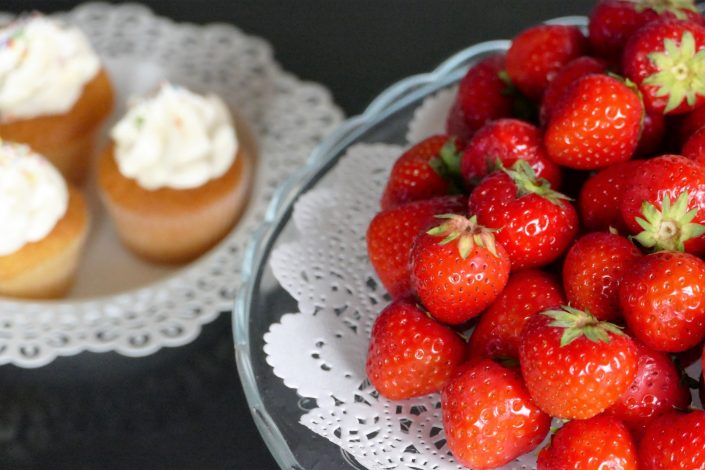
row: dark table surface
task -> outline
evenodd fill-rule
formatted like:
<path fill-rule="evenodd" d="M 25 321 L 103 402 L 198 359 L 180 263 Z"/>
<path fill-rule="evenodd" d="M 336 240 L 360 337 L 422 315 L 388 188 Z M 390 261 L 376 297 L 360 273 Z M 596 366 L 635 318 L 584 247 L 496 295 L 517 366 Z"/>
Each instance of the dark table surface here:
<path fill-rule="evenodd" d="M 60 359 L 44 368 L 25 370 L 10 366 L 0 367 L 0 468 L 49 468 L 53 469 L 144 468 L 195 469 L 218 468 L 267 469 L 276 467 L 254 425 L 236 373 L 229 314 L 207 326 L 200 337 L 188 347 L 163 350 L 147 358 L 133 359 L 113 354 L 86 354 Z M 145 0 L 159 14 L 194 23 L 232 22 L 248 33 L 268 39 L 283 67 L 303 78 L 325 84 L 348 116 L 361 112 L 369 101 L 390 84 L 411 74 L 427 71 L 458 50 L 481 40 L 510 37 L 525 27 L 546 18 L 588 13 L 593 0 L 251 0 Z M 62 0 L 4 0 L 0 9 L 11 11 L 58 11 L 72 8 L 78 2 Z"/>

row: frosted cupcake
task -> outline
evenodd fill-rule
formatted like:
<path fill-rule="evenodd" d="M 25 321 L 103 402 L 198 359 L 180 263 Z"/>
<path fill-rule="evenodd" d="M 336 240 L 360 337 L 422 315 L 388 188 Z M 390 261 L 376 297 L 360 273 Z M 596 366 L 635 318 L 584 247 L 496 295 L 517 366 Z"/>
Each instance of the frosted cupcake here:
<path fill-rule="evenodd" d="M 66 26 L 40 15 L 32 15 L 17 20 L 0 30 L 0 139 L 24 143 L 51 161 L 71 181 L 80 182 L 85 175 L 102 125 L 111 112 L 113 105 L 113 90 L 108 76 L 87 39 L 78 29 Z"/>
<path fill-rule="evenodd" d="M 48 161 L 25 145 L 0 142 L 0 220 L 2 224 L 0 231 L 0 295 L 29 298 L 53 298 L 63 296 L 71 286 L 88 229 L 88 220 L 86 207 L 80 192 L 65 182 L 62 176 Z"/>
<path fill-rule="evenodd" d="M 153 95 L 132 102 L 126 114 L 112 129 L 111 142 L 101 156 L 99 167 L 99 186 L 105 203 L 123 242 L 138 255 L 153 261 L 174 263 L 191 260 L 205 252 L 225 236 L 236 222 L 245 204 L 251 181 L 252 163 L 239 141 L 230 113 L 221 99 L 214 95 L 203 96 L 165 82 Z"/>

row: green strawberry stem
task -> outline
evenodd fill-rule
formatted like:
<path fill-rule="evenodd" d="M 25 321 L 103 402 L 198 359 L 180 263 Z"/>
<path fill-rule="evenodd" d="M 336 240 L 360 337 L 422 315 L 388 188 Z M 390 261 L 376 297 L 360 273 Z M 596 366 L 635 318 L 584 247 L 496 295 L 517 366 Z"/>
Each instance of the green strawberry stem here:
<path fill-rule="evenodd" d="M 430 159 L 429 164 L 434 171 L 445 180 L 449 182 L 450 188 L 450 192 L 454 194 L 458 194 L 462 193 L 463 183 L 460 171 L 460 163 L 462 155 L 456 143 L 456 139 L 452 137 L 445 143 L 439 152 L 438 157 Z"/>
<path fill-rule="evenodd" d="M 518 159 L 513 165 L 511 170 L 504 167 L 500 161 L 497 161 L 497 167 L 511 177 L 517 187 L 517 198 L 529 194 L 536 194 L 559 206 L 563 205 L 563 200 L 569 200 L 571 199 L 559 192 L 552 189 L 550 184 L 546 179 L 537 177 L 536 174 L 526 160 Z"/>
<path fill-rule="evenodd" d="M 492 359 L 499 364 L 506 368 L 514 369 L 518 369 L 520 365 L 518 358 L 509 356 L 496 356 L 492 358 Z"/>
<path fill-rule="evenodd" d="M 428 234 L 432 236 L 445 237 L 438 243 L 444 245 L 452 242 L 457 241 L 459 253 L 462 259 L 466 259 L 474 248 L 478 246 L 486 249 L 495 256 L 498 257 L 495 241 L 494 234 L 496 230 L 485 227 L 477 223 L 477 216 L 473 216 L 469 219 L 463 216 L 455 214 L 444 214 L 434 216 L 440 219 L 446 219 L 446 222 L 427 231 Z"/>
<path fill-rule="evenodd" d="M 658 71 L 645 79 L 644 84 L 658 87 L 656 97 L 668 97 L 665 113 L 667 113 L 677 108 L 685 99 L 690 106 L 694 106 L 697 95 L 705 95 L 705 50 L 697 51 L 694 37 L 690 31 L 685 31 L 678 45 L 673 39 L 664 39 L 664 52 L 651 52 L 648 57 Z"/>
<path fill-rule="evenodd" d="M 638 217 L 634 218 L 643 231 L 634 237 L 640 244 L 647 248 L 652 248 L 656 251 L 668 250 L 684 252 L 684 243 L 688 240 L 705 234 L 705 225 L 692 222 L 698 211 L 698 207 L 688 211 L 687 209 L 690 196 L 688 192 L 683 192 L 672 206 L 668 193 L 663 198 L 660 212 L 654 205 L 647 201 L 642 204 L 641 212 L 645 218 Z"/>
<path fill-rule="evenodd" d="M 514 117 L 528 122 L 537 122 L 539 112 L 538 105 L 521 93 L 517 87 L 513 83 L 507 71 L 502 69 L 498 74 L 499 79 L 506 85 L 502 91 L 502 95 L 512 97 L 512 113 Z"/>
<path fill-rule="evenodd" d="M 666 12 L 670 12 L 678 19 L 683 20 L 688 19 L 684 11 L 690 11 L 697 12 L 697 9 L 693 0 L 626 0 L 635 4 L 636 11 L 640 13 L 647 9 L 651 9 L 660 15 Z"/>
<path fill-rule="evenodd" d="M 439 153 L 441 159 L 452 176 L 453 175 L 460 175 L 460 166 L 461 154 L 457 146 L 455 138 L 450 138 L 441 149 Z"/>
<path fill-rule="evenodd" d="M 611 323 L 599 320 L 588 312 L 579 310 L 569 306 L 562 306 L 560 310 L 550 310 L 540 313 L 554 320 L 548 325 L 555 327 L 564 329 L 561 339 L 560 345 L 563 347 L 568 345 L 577 339 L 583 336 L 596 343 L 603 342 L 608 344 L 610 340 L 609 333 L 625 336 L 618 325 Z"/>

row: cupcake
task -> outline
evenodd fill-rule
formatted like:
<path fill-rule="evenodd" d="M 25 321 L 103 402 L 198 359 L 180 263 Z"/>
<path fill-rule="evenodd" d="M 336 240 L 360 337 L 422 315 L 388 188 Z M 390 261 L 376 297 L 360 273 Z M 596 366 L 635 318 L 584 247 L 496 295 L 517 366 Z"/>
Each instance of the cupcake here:
<path fill-rule="evenodd" d="M 108 76 L 86 38 L 78 29 L 65 26 L 41 15 L 33 15 L 19 19 L 0 30 L 0 139 L 26 144 L 52 162 L 71 182 L 81 182 L 87 171 L 97 138 L 103 123 L 110 114 L 113 106 L 113 90 Z"/>
<path fill-rule="evenodd" d="M 0 218 L 2 225 L 0 232 L 0 296 L 31 298 L 54 298 L 63 296 L 71 286 L 88 229 L 88 219 L 86 206 L 80 192 L 66 182 L 59 172 L 45 159 L 25 145 L 0 142 Z"/>
<path fill-rule="evenodd" d="M 111 141 L 99 159 L 98 182 L 103 200 L 123 242 L 138 255 L 152 261 L 174 263 L 192 260 L 211 248 L 227 234 L 236 222 L 245 204 L 251 181 L 252 162 L 238 139 L 231 115 L 222 100 L 214 95 L 201 96 L 182 87 L 164 83 L 151 96 L 131 102 L 126 114 L 111 131 Z"/>

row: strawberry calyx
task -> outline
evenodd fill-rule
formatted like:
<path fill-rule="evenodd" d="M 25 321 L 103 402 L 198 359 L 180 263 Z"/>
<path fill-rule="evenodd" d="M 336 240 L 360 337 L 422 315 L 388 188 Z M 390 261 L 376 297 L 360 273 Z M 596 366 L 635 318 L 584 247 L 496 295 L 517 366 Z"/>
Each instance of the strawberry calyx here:
<path fill-rule="evenodd" d="M 688 192 L 683 192 L 672 205 L 668 193 L 663 198 L 660 212 L 654 205 L 647 201 L 643 202 L 641 210 L 644 218 L 636 217 L 635 220 L 644 230 L 634 237 L 641 245 L 647 248 L 652 248 L 656 251 L 668 250 L 684 252 L 684 243 L 688 240 L 705 234 L 705 225 L 692 222 L 698 211 L 698 207 L 687 211 L 688 202 L 690 197 Z"/>
<path fill-rule="evenodd" d="M 477 223 L 477 216 L 473 216 L 469 218 L 455 214 L 444 214 L 434 216 L 440 219 L 446 219 L 446 221 L 440 225 L 430 229 L 426 233 L 432 236 L 445 237 L 438 244 L 443 245 L 457 241 L 459 253 L 462 259 L 466 259 L 475 246 L 478 246 L 486 249 L 495 256 L 499 256 L 496 250 L 496 246 L 494 234 L 496 230 L 485 227 Z"/>
<path fill-rule="evenodd" d="M 667 113 L 677 108 L 685 99 L 690 107 L 695 104 L 698 95 L 705 95 L 705 50 L 697 51 L 694 36 L 690 31 L 685 31 L 679 43 L 671 39 L 664 39 L 664 51 L 652 52 L 647 56 L 658 70 L 644 80 L 644 84 L 659 87 L 655 94 L 659 97 L 668 97 L 667 103 L 664 112 Z"/>
<path fill-rule="evenodd" d="M 509 356 L 493 356 L 492 360 L 506 368 L 513 369 L 519 369 L 520 365 L 518 358 Z"/>
<path fill-rule="evenodd" d="M 625 335 L 619 326 L 609 322 L 599 320 L 588 312 L 576 309 L 570 306 L 563 305 L 560 310 L 549 310 L 541 313 L 541 314 L 555 320 L 548 325 L 550 326 L 564 329 L 559 346 L 563 347 L 568 345 L 577 339 L 584 336 L 587 339 L 596 343 L 602 342 L 606 343 L 610 342 L 609 333 L 624 336 Z"/>
<path fill-rule="evenodd" d="M 504 84 L 505 86 L 502 91 L 502 95 L 512 97 L 512 115 L 516 118 L 529 122 L 535 122 L 538 116 L 538 106 L 520 92 L 518 88 L 515 86 L 506 70 L 500 70 L 497 75 Z"/>
<path fill-rule="evenodd" d="M 683 20 L 687 19 L 686 11 L 698 12 L 693 0 L 627 0 L 635 5 L 636 11 L 640 13 L 648 9 L 651 9 L 660 15 L 666 12 L 670 12 L 678 19 Z"/>
<path fill-rule="evenodd" d="M 460 172 L 460 163 L 462 156 L 454 137 L 450 137 L 440 150 L 437 157 L 432 158 L 428 163 L 436 174 L 445 180 L 449 182 L 451 193 L 461 193 L 460 188 L 462 188 L 462 182 Z"/>
<path fill-rule="evenodd" d="M 505 86 L 501 93 L 505 96 L 511 96 L 517 93 L 517 88 L 513 83 L 507 71 L 503 69 L 497 73 L 498 78 L 502 81 Z"/>
<path fill-rule="evenodd" d="M 440 150 L 437 158 L 432 159 L 430 162 L 435 171 L 437 166 L 442 166 L 445 175 L 460 175 L 460 169 L 461 153 L 457 145 L 455 137 L 450 137 Z"/>
<path fill-rule="evenodd" d="M 517 187 L 517 198 L 530 194 L 535 194 L 544 198 L 557 205 L 562 206 L 564 200 L 570 200 L 570 198 L 559 192 L 552 189 L 549 181 L 543 178 L 538 178 L 534 170 L 526 160 L 520 159 L 513 164 L 511 169 L 505 168 L 500 161 L 497 162 L 497 167 L 511 178 Z"/>

